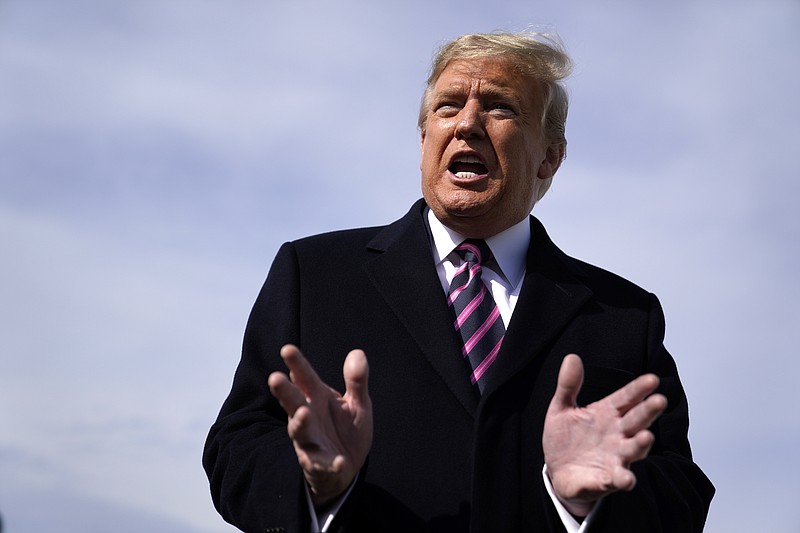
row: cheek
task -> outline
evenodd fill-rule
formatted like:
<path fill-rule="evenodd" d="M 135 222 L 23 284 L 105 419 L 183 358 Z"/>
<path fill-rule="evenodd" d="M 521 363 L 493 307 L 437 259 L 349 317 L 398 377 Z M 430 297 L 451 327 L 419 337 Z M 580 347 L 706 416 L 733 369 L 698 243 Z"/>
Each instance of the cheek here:
<path fill-rule="evenodd" d="M 420 167 L 423 171 L 426 170 L 433 172 L 438 169 L 441 162 L 443 150 L 441 146 L 436 143 L 436 139 L 428 134 L 421 144 L 420 161 Z"/>
<path fill-rule="evenodd" d="M 420 160 L 420 169 L 423 173 L 423 178 L 425 177 L 425 173 L 430 170 L 430 161 L 431 159 L 430 155 L 431 153 L 429 149 L 423 144 L 421 151 Z"/>
<path fill-rule="evenodd" d="M 523 143 L 519 142 L 507 151 L 504 163 L 504 186 L 508 205 L 513 205 L 514 212 L 529 213 L 533 206 L 541 180 L 537 178 L 538 164 L 537 155 L 527 148 Z"/>
<path fill-rule="evenodd" d="M 430 145 L 430 141 L 424 141 L 421 147 L 420 163 L 421 179 L 423 190 L 432 186 L 436 178 L 437 172 L 437 159 L 435 150 Z"/>

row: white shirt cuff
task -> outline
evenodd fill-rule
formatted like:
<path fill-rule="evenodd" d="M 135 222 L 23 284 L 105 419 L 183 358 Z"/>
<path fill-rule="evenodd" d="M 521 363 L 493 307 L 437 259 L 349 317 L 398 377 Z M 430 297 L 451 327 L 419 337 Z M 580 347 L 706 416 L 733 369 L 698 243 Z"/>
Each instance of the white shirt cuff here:
<path fill-rule="evenodd" d="M 597 502 L 589 513 L 580 524 L 563 505 L 557 497 L 547 474 L 547 467 L 545 463 L 542 471 L 543 479 L 545 486 L 558 513 L 560 518 L 568 533 L 583 533 L 587 532 L 594 516 L 602 500 Z"/>
<path fill-rule="evenodd" d="M 327 505 L 325 511 L 318 513 L 315 509 L 312 501 L 309 487 L 305 483 L 305 492 L 310 512 L 311 524 L 310 533 L 326 533 L 338 512 L 346 500 L 355 485 L 358 474 L 351 484 L 345 492 L 332 502 Z"/>

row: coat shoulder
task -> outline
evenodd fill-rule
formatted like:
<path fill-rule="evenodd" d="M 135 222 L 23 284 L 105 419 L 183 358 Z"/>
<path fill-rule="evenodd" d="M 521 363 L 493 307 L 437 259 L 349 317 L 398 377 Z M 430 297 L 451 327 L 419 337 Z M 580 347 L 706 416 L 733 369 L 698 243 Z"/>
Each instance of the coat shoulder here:
<path fill-rule="evenodd" d="M 595 298 L 611 304 L 621 305 L 625 307 L 634 306 L 640 306 L 649 307 L 653 295 L 647 290 L 620 275 L 567 254 L 554 244 L 547 234 L 542 223 L 532 217 L 532 237 L 534 244 L 531 249 L 532 254 L 529 258 L 529 264 L 555 278 L 566 276 L 576 279 L 591 290 Z"/>
<path fill-rule="evenodd" d="M 389 224 L 340 230 L 323 233 L 302 238 L 288 243 L 297 251 L 298 257 L 317 257 L 320 253 L 332 259 L 343 259 L 354 254 L 383 251 L 392 246 L 399 243 L 409 243 L 406 239 L 411 238 L 411 242 L 417 244 L 425 239 L 426 228 L 422 216 L 425 206 L 424 202 L 418 200 L 403 217 Z"/>

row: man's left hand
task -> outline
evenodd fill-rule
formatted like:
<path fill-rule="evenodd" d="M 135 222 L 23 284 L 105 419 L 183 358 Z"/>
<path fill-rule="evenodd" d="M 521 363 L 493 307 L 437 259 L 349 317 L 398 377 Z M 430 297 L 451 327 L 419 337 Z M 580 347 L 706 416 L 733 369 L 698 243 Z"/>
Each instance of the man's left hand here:
<path fill-rule="evenodd" d="M 543 434 L 543 449 L 547 471 L 557 496 L 569 512 L 577 516 L 586 516 L 598 500 L 604 496 L 620 490 L 632 490 L 636 483 L 636 478 L 629 468 L 632 463 L 646 457 L 654 441 L 654 435 L 647 429 L 663 412 L 668 404 L 665 396 L 653 393 L 659 385 L 658 377 L 653 374 L 642 375 L 603 399 L 584 407 L 579 407 L 576 402 L 583 380 L 583 363 L 577 355 L 569 354 L 563 361 L 559 374 L 557 388 L 546 415 Z"/>

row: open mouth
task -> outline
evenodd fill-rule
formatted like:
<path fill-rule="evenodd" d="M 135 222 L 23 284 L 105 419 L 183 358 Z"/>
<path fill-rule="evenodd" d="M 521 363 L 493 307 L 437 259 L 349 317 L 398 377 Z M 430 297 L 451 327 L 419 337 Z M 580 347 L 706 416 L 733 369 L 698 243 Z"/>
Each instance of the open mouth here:
<path fill-rule="evenodd" d="M 464 179 L 474 178 L 488 173 L 488 169 L 481 161 L 478 157 L 472 156 L 461 156 L 454 160 L 452 164 L 447 168 L 450 172 L 459 178 Z"/>

